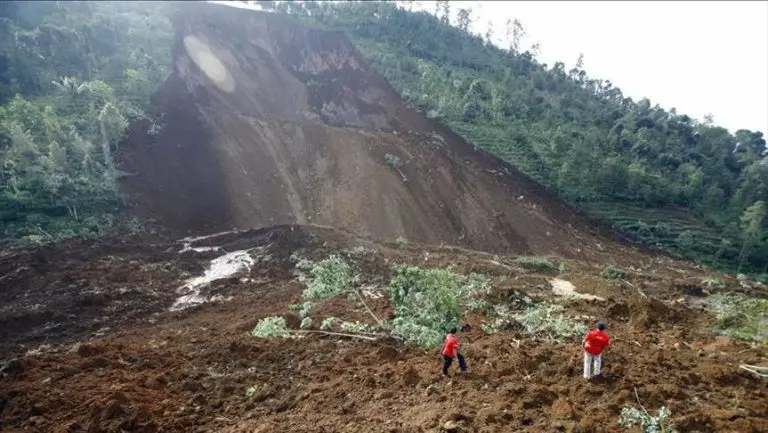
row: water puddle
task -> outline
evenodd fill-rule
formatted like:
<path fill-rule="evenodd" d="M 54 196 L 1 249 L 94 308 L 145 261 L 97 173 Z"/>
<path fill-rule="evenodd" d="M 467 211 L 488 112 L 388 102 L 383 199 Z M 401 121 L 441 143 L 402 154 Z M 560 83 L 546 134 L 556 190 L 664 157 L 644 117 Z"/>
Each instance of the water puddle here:
<path fill-rule="evenodd" d="M 202 295 L 200 289 L 214 281 L 227 278 L 234 277 L 243 273 L 249 272 L 251 268 L 256 262 L 249 252 L 244 250 L 229 253 L 212 260 L 210 266 L 202 276 L 195 277 L 187 280 L 184 286 L 180 287 L 177 291 L 183 295 L 177 299 L 170 309 L 172 311 L 178 311 L 207 302 L 209 299 L 204 295 Z"/>

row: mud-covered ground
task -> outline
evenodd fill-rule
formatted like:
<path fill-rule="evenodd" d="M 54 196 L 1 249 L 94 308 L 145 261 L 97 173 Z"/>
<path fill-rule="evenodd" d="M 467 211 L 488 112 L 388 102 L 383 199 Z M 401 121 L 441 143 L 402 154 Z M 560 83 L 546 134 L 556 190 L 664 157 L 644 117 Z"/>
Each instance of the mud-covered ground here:
<path fill-rule="evenodd" d="M 614 346 L 604 357 L 605 377 L 590 384 L 581 378 L 581 352 L 578 340 L 564 345 L 539 342 L 515 331 L 486 335 L 481 329 L 484 317 L 467 317 L 474 329 L 462 336 L 471 374 L 442 381 L 438 354 L 390 340 L 371 341 L 313 333 L 295 339 L 261 340 L 248 334 L 261 317 L 287 314 L 289 325 L 297 327 L 297 318 L 288 314 L 287 306 L 298 301 L 302 286 L 295 269 L 295 258 L 321 259 L 332 253 L 342 254 L 356 268 L 367 303 L 379 318 L 392 314 L 384 291 L 394 263 L 453 267 L 460 272 L 480 272 L 493 279 L 492 301 L 508 304 L 522 293 L 536 300 L 553 298 L 548 276 L 518 268 L 511 257 L 444 247 L 382 245 L 344 233 L 317 227 L 286 226 L 224 234 L 194 241 L 69 243 L 27 251 L 0 253 L 0 430 L 12 432 L 438 432 L 448 425 L 465 432 L 619 432 L 618 416 L 623 405 L 637 405 L 637 399 L 650 411 L 669 406 L 680 432 L 768 432 L 768 388 L 765 382 L 737 367 L 741 363 L 766 365 L 766 348 L 714 337 L 707 331 L 714 317 L 700 307 L 702 291 L 697 285 L 705 275 L 692 267 L 659 257 L 637 264 L 625 283 L 605 280 L 599 264 L 569 261 L 559 278 L 573 283 L 580 292 L 601 296 L 604 300 L 568 301 L 568 313 L 587 324 L 601 318 L 609 323 Z M 248 253 L 250 269 L 200 286 L 195 294 L 181 288 L 189 278 L 203 275 L 213 259 L 240 251 Z M 312 315 L 372 322 L 367 312 L 343 299 L 327 303 Z M 188 308 L 178 302 L 183 295 L 202 303 Z M 739 285 L 729 280 L 729 290 Z"/>

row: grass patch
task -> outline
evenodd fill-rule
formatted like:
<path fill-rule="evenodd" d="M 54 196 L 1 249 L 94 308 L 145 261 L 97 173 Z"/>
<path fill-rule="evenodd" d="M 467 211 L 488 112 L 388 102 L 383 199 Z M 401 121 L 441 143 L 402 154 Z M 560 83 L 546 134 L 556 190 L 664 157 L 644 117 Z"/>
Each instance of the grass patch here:
<path fill-rule="evenodd" d="M 709 298 L 710 304 L 717 316 L 717 323 L 713 330 L 715 334 L 742 340 L 764 344 L 768 344 L 768 299 L 760 299 L 738 294 L 716 294 Z"/>
<path fill-rule="evenodd" d="M 621 279 L 625 279 L 629 273 L 623 269 L 609 265 L 609 266 L 605 267 L 602 274 L 604 278 L 612 280 Z"/>
<path fill-rule="evenodd" d="M 515 259 L 514 263 L 522 268 L 541 273 L 560 273 L 564 271 L 564 265 L 560 263 L 556 263 L 546 258 L 531 256 L 523 256 Z"/>

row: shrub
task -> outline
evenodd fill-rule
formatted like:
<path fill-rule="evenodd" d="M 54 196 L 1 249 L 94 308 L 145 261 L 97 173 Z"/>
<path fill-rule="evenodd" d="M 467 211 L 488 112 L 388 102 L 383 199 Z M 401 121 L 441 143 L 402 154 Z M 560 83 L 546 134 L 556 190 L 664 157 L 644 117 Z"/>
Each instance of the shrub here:
<path fill-rule="evenodd" d="M 251 333 L 254 337 L 267 339 L 276 338 L 286 338 L 289 334 L 285 318 L 272 316 L 261 319 Z"/>
<path fill-rule="evenodd" d="M 630 406 L 625 406 L 621 412 L 619 423 L 621 427 L 627 429 L 637 425 L 642 428 L 643 433 L 677 433 L 676 427 L 670 423 L 671 412 L 665 407 L 659 408 L 658 416 L 654 417 L 645 412 Z"/>
<path fill-rule="evenodd" d="M 545 258 L 529 256 L 515 258 L 514 263 L 524 268 L 535 272 L 550 273 L 559 273 L 564 267 Z"/>
<path fill-rule="evenodd" d="M 351 275 L 350 266 L 341 258 L 335 255 L 331 256 L 313 265 L 310 271 L 312 279 L 307 285 L 302 294 L 304 301 L 315 301 L 328 299 L 340 293 L 350 285 L 351 281 Z"/>
<path fill-rule="evenodd" d="M 340 328 L 342 332 L 353 333 L 369 332 L 369 327 L 365 324 L 356 321 L 355 323 L 345 321 L 340 324 Z"/>
<path fill-rule="evenodd" d="M 765 320 L 768 315 L 768 299 L 758 299 L 739 294 L 716 294 L 709 298 L 710 304 L 716 313 L 718 323 L 714 327 L 714 333 L 733 338 L 765 344 L 768 343 L 768 325 Z"/>
<path fill-rule="evenodd" d="M 312 319 L 308 317 L 305 317 L 302 321 L 300 327 L 302 329 L 310 329 L 312 326 Z"/>
<path fill-rule="evenodd" d="M 523 312 L 517 313 L 512 315 L 512 319 L 516 320 L 522 327 L 524 332 L 532 335 L 536 338 L 543 339 L 558 343 L 562 343 L 570 339 L 578 338 L 586 334 L 588 329 L 585 325 L 570 320 L 561 314 L 556 314 L 563 310 L 563 307 L 559 305 L 543 304 L 538 304 L 526 308 Z"/>
<path fill-rule="evenodd" d="M 337 319 L 333 317 L 328 317 L 321 322 L 320 329 L 328 331 L 332 329 L 334 324 Z"/>
<path fill-rule="evenodd" d="M 616 267 L 610 266 L 605 267 L 603 273 L 604 278 L 613 280 L 618 279 L 625 279 L 627 276 L 627 272 L 620 268 Z"/>
<path fill-rule="evenodd" d="M 453 327 L 458 327 L 466 306 L 475 294 L 489 291 L 489 283 L 485 277 L 478 275 L 463 276 L 446 269 L 427 269 L 409 266 L 397 266 L 395 270 L 395 275 L 388 288 L 388 292 L 395 311 L 394 328 L 395 332 L 403 337 L 407 342 L 428 348 L 439 346 L 445 331 Z"/>

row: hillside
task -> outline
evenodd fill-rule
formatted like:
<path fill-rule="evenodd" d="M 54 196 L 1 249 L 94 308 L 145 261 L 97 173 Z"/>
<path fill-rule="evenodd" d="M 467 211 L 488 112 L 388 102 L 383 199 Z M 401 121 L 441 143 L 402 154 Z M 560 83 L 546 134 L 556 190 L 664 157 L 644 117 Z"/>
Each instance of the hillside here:
<path fill-rule="evenodd" d="M 174 71 L 154 99 L 153 118 L 162 119 L 162 131 L 151 135 L 148 121 L 137 121 L 120 149 L 121 169 L 132 174 L 121 181 L 132 208 L 141 216 L 156 219 L 176 234 L 201 233 L 284 224 L 314 224 L 337 227 L 374 238 L 457 245 L 490 251 L 612 257 L 614 235 L 593 225 L 585 217 L 508 164 L 469 145 L 446 127 L 403 104 L 393 89 L 364 60 L 342 34 L 305 28 L 292 18 L 205 4 L 185 7 L 175 18 Z"/>
<path fill-rule="evenodd" d="M 609 222 L 647 243 L 660 246 L 707 265 L 724 270 L 762 272 L 768 260 L 768 247 L 765 241 L 765 209 L 768 173 L 763 157 L 766 141 L 760 132 L 741 130 L 733 134 L 709 122 L 700 123 L 681 112 L 663 110 L 647 99 L 631 100 L 612 82 L 589 76 L 582 65 L 567 71 L 563 63 L 541 65 L 530 52 L 521 49 L 499 49 L 484 38 L 448 24 L 450 12 L 462 11 L 462 4 L 443 2 L 437 17 L 424 12 L 412 13 L 390 2 L 262 2 L 267 7 L 275 7 L 278 12 L 305 18 L 307 22 L 346 32 L 373 66 L 382 73 L 408 103 L 445 123 L 467 141 L 498 156 L 579 207 L 590 210 L 593 203 L 613 206 L 617 209 L 644 208 L 640 220 L 624 213 Z M 682 212 L 691 223 L 686 230 L 677 231 L 677 220 L 665 217 Z M 701 245 L 689 241 L 703 236 L 708 240 Z M 759 221 L 750 228 L 745 219 L 754 220 L 757 215 Z M 604 213 L 594 212 L 592 217 L 603 218 Z M 656 221 L 665 223 L 656 231 Z"/>
<path fill-rule="evenodd" d="M 0 432 L 92 433 L 287 432 L 492 433 L 496 432 L 637 433 L 663 421 L 666 433 L 767 432 L 768 287 L 746 278 L 720 275 L 693 264 L 632 246 L 611 230 L 592 221 L 537 182 L 408 105 L 356 48 L 383 50 L 335 31 L 279 14 L 258 13 L 197 2 L 0 2 L 0 33 L 14 37 L 0 39 L 0 110 L 0 219 L 4 243 L 0 244 Z M 587 380 L 582 375 L 584 334 L 599 321 L 607 322 L 612 344 L 603 355 L 602 374 Z M 469 374 L 442 376 L 439 349 L 447 331 L 457 326 Z M 594 210 L 625 225 L 647 214 L 647 208 L 594 203 Z M 663 212 L 668 236 L 697 224 L 682 210 Z M 503 143 L 505 135 L 497 130 L 486 144 Z M 485 51 L 465 50 L 468 64 Z"/>

